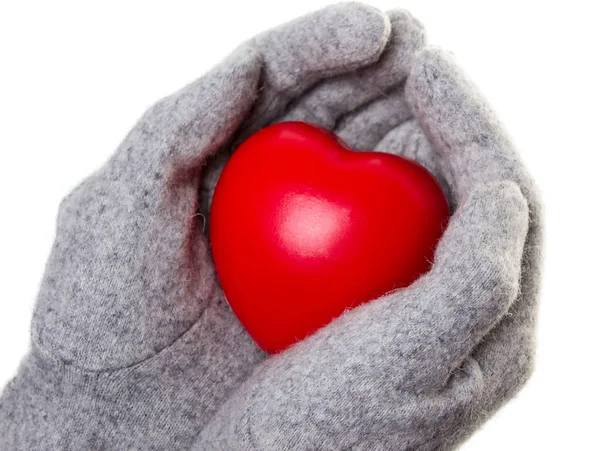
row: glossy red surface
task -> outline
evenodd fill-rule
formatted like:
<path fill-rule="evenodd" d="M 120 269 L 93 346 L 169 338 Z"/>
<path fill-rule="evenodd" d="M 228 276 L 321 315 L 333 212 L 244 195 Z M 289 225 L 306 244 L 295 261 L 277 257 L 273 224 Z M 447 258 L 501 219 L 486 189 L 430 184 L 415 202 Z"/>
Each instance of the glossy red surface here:
<path fill-rule="evenodd" d="M 275 124 L 254 134 L 238 148 L 226 166 L 217 184 L 211 210 L 210 235 L 215 265 L 226 297 L 233 310 L 258 345 L 269 353 L 277 352 L 306 337 L 348 309 L 395 289 L 409 285 L 430 268 L 435 247 L 445 228 L 449 214 L 448 203 L 437 181 L 425 168 L 407 159 L 383 153 L 352 151 L 332 133 L 312 125 L 298 122 Z"/>

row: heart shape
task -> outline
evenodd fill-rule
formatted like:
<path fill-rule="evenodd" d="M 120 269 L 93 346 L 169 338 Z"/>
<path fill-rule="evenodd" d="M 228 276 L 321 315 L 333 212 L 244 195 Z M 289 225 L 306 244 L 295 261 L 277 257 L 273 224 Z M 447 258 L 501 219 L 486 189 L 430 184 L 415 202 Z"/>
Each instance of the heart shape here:
<path fill-rule="evenodd" d="M 210 236 L 214 262 L 225 296 L 234 312 L 260 348 L 269 353 L 278 352 L 311 334 L 345 311 L 393 290 L 408 286 L 430 269 L 436 245 L 444 230 L 449 216 L 448 202 L 437 180 L 423 167 L 408 159 L 379 152 L 356 152 L 329 130 L 301 122 L 287 122 L 266 127 L 248 138 L 235 152 L 225 167 L 216 186 L 210 215 Z"/>

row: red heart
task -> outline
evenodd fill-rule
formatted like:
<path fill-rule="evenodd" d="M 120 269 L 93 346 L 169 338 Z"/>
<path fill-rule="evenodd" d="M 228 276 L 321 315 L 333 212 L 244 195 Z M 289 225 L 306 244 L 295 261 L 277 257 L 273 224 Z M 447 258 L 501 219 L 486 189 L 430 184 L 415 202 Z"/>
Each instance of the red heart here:
<path fill-rule="evenodd" d="M 355 152 L 330 131 L 306 123 L 288 122 L 270 126 L 254 134 L 239 147 L 225 167 L 216 187 L 211 210 L 210 235 L 214 260 L 224 293 L 232 309 L 260 348 L 270 353 L 277 352 L 313 333 L 346 310 L 378 297 L 389 291 L 409 285 L 430 268 L 435 247 L 445 228 L 449 214 L 448 203 L 438 182 L 425 168 L 408 159 L 380 152 Z"/>

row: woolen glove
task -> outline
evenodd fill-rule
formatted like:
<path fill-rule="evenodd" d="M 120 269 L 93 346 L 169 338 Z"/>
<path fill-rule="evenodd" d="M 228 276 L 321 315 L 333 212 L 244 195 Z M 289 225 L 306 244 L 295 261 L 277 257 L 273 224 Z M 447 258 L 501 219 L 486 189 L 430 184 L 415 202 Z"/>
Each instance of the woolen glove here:
<path fill-rule="evenodd" d="M 423 28 L 405 11 L 384 15 L 369 7 L 354 3 L 333 6 L 251 39 L 207 75 L 149 109 L 104 167 L 81 183 L 61 204 L 54 243 L 34 312 L 31 349 L 14 380 L 6 387 L 0 402 L 0 449 L 6 450 L 371 449 L 447 449 L 460 442 L 521 386 L 531 370 L 532 334 L 539 273 L 539 204 L 530 180 L 491 111 L 446 55 L 424 47 Z M 439 246 L 432 271 L 412 285 L 347 313 L 310 338 L 269 359 L 252 342 L 227 305 L 216 280 L 206 235 L 210 198 L 221 167 L 239 142 L 266 124 L 292 119 L 304 120 L 332 128 L 357 149 L 371 147 L 416 158 L 437 175 L 457 209 Z"/>

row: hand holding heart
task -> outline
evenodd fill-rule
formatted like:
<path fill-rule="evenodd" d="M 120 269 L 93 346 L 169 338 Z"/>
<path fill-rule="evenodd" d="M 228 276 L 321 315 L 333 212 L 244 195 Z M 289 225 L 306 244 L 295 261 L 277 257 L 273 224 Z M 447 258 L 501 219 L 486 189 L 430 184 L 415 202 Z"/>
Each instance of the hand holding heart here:
<path fill-rule="evenodd" d="M 365 449 L 445 449 L 462 440 L 521 386 L 530 373 L 539 271 L 539 203 L 531 181 L 490 108 L 447 55 L 426 46 L 422 26 L 404 10 L 384 14 L 367 6 L 353 3 L 333 6 L 253 38 L 205 76 L 148 109 L 105 166 L 81 183 L 61 204 L 55 241 L 40 290 L 32 326 L 32 349 L 0 403 L 0 449 L 88 449 L 99 442 L 107 449 Z M 214 228 L 208 209 L 219 172 L 240 143 L 264 126 L 285 121 L 309 122 L 333 131 L 353 148 L 409 157 L 427 167 L 446 189 L 455 210 L 436 249 L 432 269 L 413 284 L 351 309 L 301 342 L 270 358 L 257 348 L 226 303 L 216 276 L 206 231 Z M 348 291 L 369 286 L 362 277 L 387 279 L 386 271 L 395 272 L 400 261 L 386 261 L 385 243 L 393 250 L 403 238 L 400 221 L 392 217 L 378 241 L 359 233 L 347 251 L 358 250 L 362 261 L 348 281 Z M 275 269 L 251 258 L 252 242 L 240 241 L 239 256 L 250 272 L 230 275 L 223 285 L 243 279 L 251 292 L 283 296 L 280 278 L 253 286 L 247 275 Z M 374 207 L 379 198 L 389 209 L 400 192 L 395 185 L 368 174 L 346 187 L 356 199 L 371 199 Z M 317 233 L 307 251 L 327 249 Z M 299 287 L 289 297 L 310 295 L 309 287 Z M 326 302 L 325 285 L 311 293 Z M 339 266 L 332 265 L 332 278 L 340 280 Z M 248 187 L 247 195 L 268 183 Z M 364 290 L 361 302 L 373 294 Z M 299 157 L 293 164 L 310 164 Z"/>

